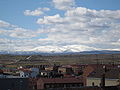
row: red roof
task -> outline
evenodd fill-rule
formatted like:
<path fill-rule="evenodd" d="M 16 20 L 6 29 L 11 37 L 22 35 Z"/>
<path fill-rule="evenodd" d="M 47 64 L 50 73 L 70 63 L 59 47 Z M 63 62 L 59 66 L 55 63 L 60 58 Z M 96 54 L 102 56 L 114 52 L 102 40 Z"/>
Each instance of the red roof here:
<path fill-rule="evenodd" d="M 86 77 L 92 72 L 94 71 L 94 68 L 91 66 L 87 66 L 83 71 L 83 76 Z"/>
<path fill-rule="evenodd" d="M 21 68 L 23 69 L 19 69 L 20 71 L 27 72 L 31 72 L 31 70 L 29 69 L 25 69 Z"/>
<path fill-rule="evenodd" d="M 3 74 L 3 70 L 0 69 L 0 74 Z"/>
<path fill-rule="evenodd" d="M 39 81 L 43 83 L 83 83 L 83 82 L 82 78 L 78 77 L 80 78 L 74 78 L 76 77 L 72 78 L 41 78 L 37 81 L 39 82 Z"/>
<path fill-rule="evenodd" d="M 89 64 L 91 65 L 87 65 L 93 67 L 95 69 L 97 69 L 99 66 L 99 68 L 103 68 L 103 66 L 106 66 L 108 68 L 117 68 L 120 64 Z"/>

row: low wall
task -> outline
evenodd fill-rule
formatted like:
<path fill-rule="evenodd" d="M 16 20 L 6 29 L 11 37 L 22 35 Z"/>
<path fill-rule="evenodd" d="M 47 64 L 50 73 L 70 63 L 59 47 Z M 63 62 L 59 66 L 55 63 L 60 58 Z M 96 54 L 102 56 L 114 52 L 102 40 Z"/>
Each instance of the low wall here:
<path fill-rule="evenodd" d="M 99 87 L 87 87 L 75 88 L 57 88 L 45 89 L 43 90 L 120 90 L 120 87 L 114 86 L 108 86 L 103 88 Z"/>

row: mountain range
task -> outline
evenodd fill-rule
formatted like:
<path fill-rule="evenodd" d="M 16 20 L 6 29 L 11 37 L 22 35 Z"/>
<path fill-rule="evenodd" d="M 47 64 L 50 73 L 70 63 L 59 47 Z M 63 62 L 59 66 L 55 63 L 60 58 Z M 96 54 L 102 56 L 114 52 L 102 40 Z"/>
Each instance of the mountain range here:
<path fill-rule="evenodd" d="M 117 50 L 111 50 L 107 49 L 109 50 L 104 50 L 97 48 L 90 47 L 82 45 L 69 45 L 67 46 L 41 46 L 30 49 L 24 50 L 12 50 L 14 51 L 10 50 L 6 50 L 8 51 L 2 50 L 1 49 L 0 54 L 10 54 L 25 55 L 38 54 L 42 54 L 46 55 L 51 54 L 109 54 L 120 53 L 120 51 L 119 50 L 115 51 Z"/>
<path fill-rule="evenodd" d="M 66 54 L 64 55 L 69 54 L 120 54 L 120 51 L 110 51 L 106 50 L 102 50 L 100 51 L 88 51 L 74 52 L 65 51 L 63 52 L 53 52 L 55 51 L 47 52 L 41 52 L 37 51 L 39 52 L 33 51 L 13 51 L 15 52 L 11 51 L 0 51 L 0 54 L 7 54 L 20 55 L 62 55 Z"/>

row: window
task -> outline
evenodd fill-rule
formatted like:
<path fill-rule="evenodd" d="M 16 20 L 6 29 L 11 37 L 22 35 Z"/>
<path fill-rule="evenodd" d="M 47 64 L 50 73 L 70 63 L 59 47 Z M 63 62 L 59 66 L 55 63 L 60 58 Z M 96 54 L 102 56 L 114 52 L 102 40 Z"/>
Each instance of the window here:
<path fill-rule="evenodd" d="M 44 87 L 46 88 L 50 88 L 50 85 L 45 85 Z"/>

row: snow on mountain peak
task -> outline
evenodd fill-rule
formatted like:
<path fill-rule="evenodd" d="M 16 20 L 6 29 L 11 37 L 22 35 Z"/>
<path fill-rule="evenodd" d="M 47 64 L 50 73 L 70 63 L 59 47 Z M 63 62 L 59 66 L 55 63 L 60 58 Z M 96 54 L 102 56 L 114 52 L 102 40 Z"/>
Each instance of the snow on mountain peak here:
<path fill-rule="evenodd" d="M 98 50 L 95 48 L 81 45 L 68 45 L 66 46 L 40 46 L 29 50 L 29 51 L 42 52 L 46 52 L 44 53 L 48 52 L 47 53 L 53 52 L 57 53 L 68 52 L 78 52 L 85 51 Z"/>

